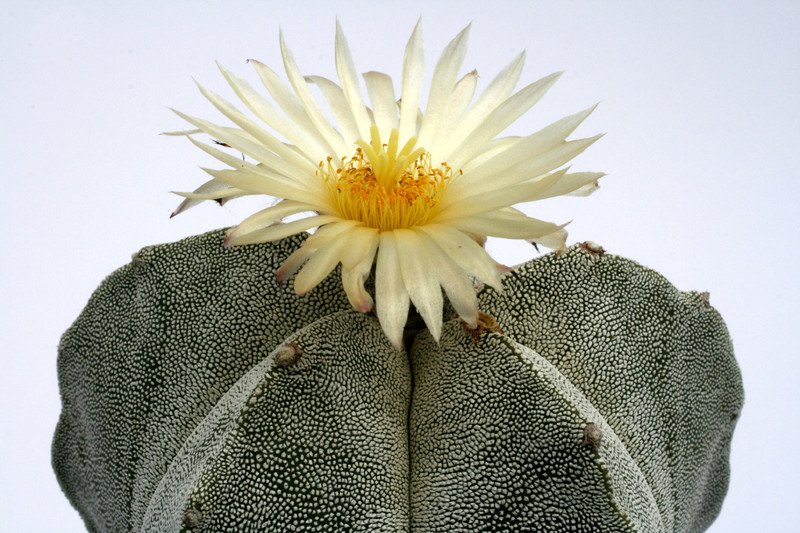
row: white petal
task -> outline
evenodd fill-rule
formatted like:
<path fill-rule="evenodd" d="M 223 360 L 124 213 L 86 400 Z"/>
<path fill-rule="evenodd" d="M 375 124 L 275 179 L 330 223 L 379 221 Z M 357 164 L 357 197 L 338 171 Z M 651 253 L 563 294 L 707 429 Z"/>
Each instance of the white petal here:
<path fill-rule="evenodd" d="M 329 105 L 338 126 L 343 136 L 344 141 L 346 145 L 353 145 L 357 140 L 361 138 L 350 107 L 340 86 L 328 79 L 321 76 L 306 76 L 306 81 L 317 86 Z"/>
<path fill-rule="evenodd" d="M 349 149 L 345 144 L 340 134 L 331 126 L 309 88 L 294 60 L 292 53 L 288 48 L 281 31 L 280 36 L 280 44 L 285 70 L 290 83 L 308 115 L 315 127 L 340 156 L 348 155 Z"/>
<path fill-rule="evenodd" d="M 419 145 L 428 146 L 446 112 L 448 101 L 452 93 L 457 75 L 465 57 L 470 26 L 467 26 L 446 46 L 437 63 L 433 76 L 426 109 L 419 133 Z"/>
<path fill-rule="evenodd" d="M 295 273 L 309 257 L 314 254 L 316 250 L 302 246 L 290 255 L 276 272 L 276 278 L 279 283 L 285 281 Z"/>
<path fill-rule="evenodd" d="M 605 175 L 604 173 L 592 172 L 584 172 L 582 173 L 571 173 L 565 175 L 552 186 L 545 191 L 538 199 L 542 199 L 564 195 L 575 195 L 575 193 L 584 189 L 585 187 L 590 186 L 590 190 L 585 194 L 590 194 L 598 187 L 597 181 Z"/>
<path fill-rule="evenodd" d="M 332 241 L 318 249 L 314 253 L 305 264 L 295 278 L 294 285 L 295 291 L 297 295 L 303 295 L 315 287 L 330 274 L 340 261 L 341 252 L 348 240 L 341 238 Z"/>
<path fill-rule="evenodd" d="M 306 156 L 288 148 L 284 143 L 266 131 L 224 99 L 198 84 L 200 91 L 216 108 L 243 130 L 251 135 L 261 144 L 277 156 L 261 162 L 269 164 L 282 172 L 287 172 L 288 165 L 298 169 L 302 169 L 308 172 L 315 172 L 318 161 L 313 161 Z"/>
<path fill-rule="evenodd" d="M 503 290 L 496 264 L 489 256 L 485 250 L 472 239 L 462 232 L 449 226 L 438 224 L 428 224 L 419 228 L 431 237 L 451 259 L 468 273 L 494 288 L 499 292 Z"/>
<path fill-rule="evenodd" d="M 289 121 L 305 132 L 315 132 L 320 139 L 325 139 L 306 112 L 302 104 L 290 87 L 285 84 L 278 74 L 274 72 L 271 68 L 256 60 L 251 59 L 247 61 L 252 64 L 263 84 L 278 105 L 286 115 Z"/>
<path fill-rule="evenodd" d="M 230 72 L 218 64 L 220 70 L 233 90 L 246 106 L 260 119 L 280 135 L 284 136 L 288 141 L 296 145 L 303 154 L 314 155 L 311 162 L 315 164 L 328 155 L 333 157 L 337 155 L 315 128 L 304 130 L 295 123 L 289 120 L 281 113 L 266 99 L 252 88 L 249 83 Z"/>
<path fill-rule="evenodd" d="M 220 170 L 204 168 L 200 168 L 213 177 L 230 185 L 253 193 L 266 195 L 320 205 L 321 201 L 315 191 L 311 191 L 289 184 L 282 180 L 269 178 L 263 175 L 245 170 L 238 170 L 224 169 Z"/>
<path fill-rule="evenodd" d="M 455 84 L 446 108 L 436 132 L 427 146 L 431 146 L 431 149 L 435 151 L 437 143 L 437 139 L 443 136 L 449 137 L 450 133 L 454 128 L 454 122 L 461 117 L 468 107 L 472 99 L 477 85 L 478 75 L 477 70 L 473 70 Z"/>
<path fill-rule="evenodd" d="M 353 269 L 368 255 L 374 255 L 374 251 L 370 252 L 370 250 L 373 246 L 377 248 L 379 240 L 379 233 L 377 229 L 363 226 L 352 229 L 349 236 L 349 240 L 346 249 L 342 255 L 342 260 L 343 268 L 347 270 Z"/>
<path fill-rule="evenodd" d="M 417 23 L 405 50 L 402 80 L 400 115 L 398 128 L 401 147 L 408 139 L 417 135 L 417 119 L 424 66 L 424 52 L 421 31 L 421 19 Z"/>
<path fill-rule="evenodd" d="M 563 73 L 558 72 L 541 79 L 525 87 L 503 102 L 480 124 L 477 129 L 457 147 L 449 159 L 450 164 L 455 168 L 461 168 L 475 156 L 484 145 L 504 130 L 537 103 L 552 86 Z"/>
<path fill-rule="evenodd" d="M 452 306 L 463 320 L 473 327 L 477 324 L 478 314 L 478 307 L 475 289 L 472 282 L 465 271 L 458 266 L 439 246 L 426 232 L 417 231 L 417 235 L 421 238 L 436 270 L 439 283 L 444 289 Z"/>
<path fill-rule="evenodd" d="M 566 172 L 566 168 L 537 179 L 509 186 L 486 188 L 482 191 L 456 202 L 451 203 L 449 194 L 442 203 L 444 207 L 436 215 L 434 219 L 437 223 L 449 223 L 450 219 L 461 218 L 484 213 L 521 203 L 537 200 L 560 179 Z"/>
<path fill-rule="evenodd" d="M 458 123 L 457 127 L 453 127 L 453 134 L 448 136 L 440 136 L 435 144 L 429 148 L 435 152 L 439 158 L 445 160 L 449 159 L 454 149 L 482 123 L 489 114 L 503 101 L 510 95 L 518 80 L 525 60 L 525 54 L 523 51 L 503 69 L 480 95 Z"/>
<path fill-rule="evenodd" d="M 397 128 L 398 114 L 398 110 L 391 77 L 383 73 L 371 71 L 363 74 L 367 89 L 373 108 L 373 113 L 375 120 L 375 124 L 378 126 L 382 141 L 386 141 L 389 137 L 391 130 Z M 368 136 L 362 138 L 366 140 L 370 138 L 368 131 Z"/>
<path fill-rule="evenodd" d="M 364 287 L 364 281 L 371 271 L 380 238 L 378 233 L 374 232 L 372 241 L 365 248 L 362 260 L 351 268 L 345 266 L 343 256 L 342 277 L 343 287 L 350 303 L 355 309 L 361 312 L 369 312 L 373 306 L 373 301 L 371 297 Z M 353 246 L 352 240 L 348 244 L 348 248 Z"/>
<path fill-rule="evenodd" d="M 308 229 L 340 220 L 338 217 L 326 215 L 318 215 L 296 220 L 291 222 L 278 224 L 252 232 L 240 237 L 226 239 L 228 245 L 241 245 L 275 241 L 304 231 Z"/>
<path fill-rule="evenodd" d="M 376 268 L 376 312 L 383 330 L 389 340 L 398 350 L 402 350 L 403 344 L 403 334 L 408 315 L 410 302 L 403 281 L 399 263 L 398 252 L 393 232 L 382 232 L 378 252 Z"/>
<path fill-rule="evenodd" d="M 371 123 L 367 113 L 350 50 L 337 18 L 336 25 L 335 50 L 335 63 L 342 90 L 349 105 L 360 135 L 361 139 L 369 139 L 369 135 Z"/>
<path fill-rule="evenodd" d="M 596 107 L 596 105 L 583 111 L 557 121 L 509 146 L 507 150 L 501 152 L 495 151 L 492 158 L 483 158 L 485 152 L 481 152 L 480 161 L 473 160 L 462 168 L 468 181 L 476 181 L 493 174 L 497 174 L 525 160 L 531 160 L 535 157 L 562 144 L 565 140 Z"/>
<path fill-rule="evenodd" d="M 566 230 L 560 229 L 559 231 L 540 237 L 533 239 L 529 239 L 533 242 L 555 250 L 563 250 L 566 246 L 566 239 L 568 235 Z"/>
<path fill-rule="evenodd" d="M 414 231 L 406 229 L 394 230 L 398 256 L 403 282 L 412 301 L 428 327 L 433 337 L 438 341 L 441 335 L 443 298 L 442 293 L 434 267 L 425 251 L 424 244 Z"/>
<path fill-rule="evenodd" d="M 520 217 L 513 217 L 506 214 L 500 214 L 494 212 L 480 215 L 467 217 L 448 221 L 448 225 L 469 233 L 512 239 L 536 239 L 558 231 L 564 227 L 555 224 L 524 216 Z"/>
<path fill-rule="evenodd" d="M 270 226 L 286 217 L 291 215 L 314 210 L 315 206 L 290 200 L 284 200 L 274 206 L 262 210 L 250 216 L 244 220 L 229 232 L 227 236 L 228 239 L 234 239 L 242 237 L 247 234 Z"/>

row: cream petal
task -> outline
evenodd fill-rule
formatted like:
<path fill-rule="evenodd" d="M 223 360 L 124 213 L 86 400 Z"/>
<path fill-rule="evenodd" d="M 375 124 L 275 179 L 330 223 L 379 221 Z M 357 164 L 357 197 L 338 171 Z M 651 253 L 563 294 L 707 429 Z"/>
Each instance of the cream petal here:
<path fill-rule="evenodd" d="M 301 154 L 319 154 L 311 160 L 314 164 L 328 155 L 333 157 L 337 155 L 331 146 L 327 144 L 318 131 L 314 128 L 304 130 L 295 123 L 287 119 L 285 115 L 281 113 L 265 98 L 254 90 L 250 84 L 226 69 L 218 63 L 218 67 L 234 91 L 243 103 L 261 120 L 276 132 L 298 147 Z"/>
<path fill-rule="evenodd" d="M 397 250 L 403 282 L 412 302 L 428 327 L 433 337 L 438 340 L 441 334 L 443 301 L 441 288 L 433 266 L 425 251 L 424 244 L 414 231 L 406 229 L 394 230 Z"/>
<path fill-rule="evenodd" d="M 276 278 L 279 283 L 285 281 L 295 273 L 316 250 L 302 246 L 291 254 L 276 272 Z"/>
<path fill-rule="evenodd" d="M 335 240 L 339 239 L 342 234 L 360 225 L 358 221 L 346 219 L 339 219 L 333 223 L 330 223 L 320 228 L 312 235 L 305 240 L 302 246 L 312 249 L 317 249 L 326 246 Z"/>
<path fill-rule="evenodd" d="M 280 169 L 287 164 L 299 169 L 312 172 L 316 170 L 316 163 L 306 156 L 288 148 L 285 144 L 262 128 L 224 99 L 198 84 L 201 93 L 221 112 L 243 130 L 248 133 L 277 157 L 271 157 L 271 161 L 260 161 L 266 164 L 274 165 L 276 169 Z"/>
<path fill-rule="evenodd" d="M 172 192 L 185 198 L 171 214 L 171 218 L 207 200 L 218 200 L 222 203 L 227 200 L 233 198 L 253 194 L 251 193 L 231 186 L 216 179 L 211 179 L 196 189 L 193 193 Z"/>
<path fill-rule="evenodd" d="M 342 265 L 345 270 L 349 270 L 354 269 L 357 265 L 363 261 L 365 257 L 370 255 L 374 256 L 375 251 L 370 251 L 374 246 L 376 249 L 379 242 L 379 234 L 378 229 L 361 226 L 353 229 L 350 234 L 348 244 L 342 255 Z"/>
<path fill-rule="evenodd" d="M 366 108 L 350 50 L 340 24 L 337 18 L 336 25 L 335 48 L 335 63 L 342 90 L 349 105 L 361 138 L 368 140 L 371 123 Z"/>
<path fill-rule="evenodd" d="M 342 135 L 346 145 L 353 145 L 360 137 L 351 109 L 340 86 L 325 77 L 319 76 L 305 76 L 307 83 L 316 85 L 319 89 L 329 106 Z"/>
<path fill-rule="evenodd" d="M 477 84 L 478 76 L 477 70 L 473 70 L 458 81 L 454 87 L 436 132 L 426 146 L 430 146 L 430 151 L 435 152 L 437 144 L 437 139 L 444 137 L 448 137 L 450 132 L 455 128 L 454 123 L 461 117 L 468 107 L 474 95 Z"/>
<path fill-rule="evenodd" d="M 399 139 L 401 146 L 408 139 L 416 136 L 418 130 L 417 125 L 417 119 L 424 68 L 424 53 L 421 30 L 421 18 L 417 23 L 405 49 L 402 79 L 400 114 L 398 126 Z"/>
<path fill-rule="evenodd" d="M 597 181 L 605 175 L 605 173 L 591 172 L 583 172 L 581 173 L 570 173 L 565 175 L 552 186 L 545 191 L 538 199 L 544 199 L 564 195 L 570 195 L 582 190 L 588 186 L 591 189 L 585 194 L 574 194 L 579 196 L 591 194 L 598 187 Z"/>
<path fill-rule="evenodd" d="M 362 260 L 351 268 L 346 268 L 344 264 L 344 258 L 343 256 L 342 279 L 343 287 L 350 303 L 356 310 L 366 313 L 373 309 L 373 299 L 366 290 L 363 283 L 371 271 L 380 238 L 378 233 L 376 232 L 372 241 L 366 248 Z M 349 248 L 352 243 L 348 243 Z"/>
<path fill-rule="evenodd" d="M 469 33 L 471 25 L 468 25 L 446 46 L 437 63 L 433 75 L 426 110 L 423 116 L 423 120 L 418 134 L 420 146 L 429 146 L 434 134 L 436 133 L 446 111 L 448 101 L 452 93 L 458 72 L 463 62 L 466 52 Z"/>
<path fill-rule="evenodd" d="M 449 223 L 449 219 L 462 218 L 492 211 L 516 204 L 537 200 L 565 175 L 567 168 L 533 180 L 508 186 L 488 188 L 478 193 L 467 197 L 457 202 L 451 202 L 449 195 L 442 203 L 442 209 L 435 216 L 434 221 L 441 223 Z"/>
<path fill-rule="evenodd" d="M 198 127 L 208 134 L 222 141 L 252 158 L 264 164 L 274 171 L 285 176 L 290 176 L 310 184 L 310 180 L 305 177 L 309 175 L 309 167 L 307 161 L 298 166 L 288 161 L 282 159 L 241 130 L 233 131 L 228 128 L 223 128 L 213 123 L 184 114 L 176 110 L 172 110 L 180 117 Z M 316 168 L 312 166 L 311 176 L 315 176 Z"/>
<path fill-rule="evenodd" d="M 561 229 L 553 233 L 543 236 L 528 240 L 531 242 L 556 250 L 562 250 L 566 248 L 566 239 L 568 235 L 567 230 Z"/>
<path fill-rule="evenodd" d="M 213 177 L 230 185 L 256 194 L 261 194 L 315 204 L 321 203 L 317 194 L 311 191 L 288 184 L 284 180 L 272 179 L 263 175 L 245 170 L 233 170 L 229 169 L 215 170 L 201 167 L 201 169 Z"/>
<path fill-rule="evenodd" d="M 252 64 L 263 84 L 269 93 L 290 121 L 303 131 L 309 132 L 314 131 L 318 135 L 320 139 L 325 139 L 318 130 L 292 89 L 284 83 L 280 76 L 267 66 L 256 60 L 251 59 L 247 61 Z"/>
<path fill-rule="evenodd" d="M 407 321 L 410 302 L 401 274 L 397 247 L 393 232 L 383 232 L 380 236 L 376 267 L 376 312 L 383 330 L 389 340 L 397 350 L 403 350 L 403 332 Z"/>
<path fill-rule="evenodd" d="M 429 235 L 422 231 L 415 231 L 422 240 L 435 268 L 439 283 L 444 289 L 452 306 L 463 320 L 471 327 L 476 327 L 478 316 L 478 304 L 475 289 L 472 282 L 465 271 L 458 266 L 439 246 Z"/>
<path fill-rule="evenodd" d="M 295 278 L 294 285 L 295 291 L 297 295 L 303 295 L 315 287 L 330 274 L 340 261 L 340 255 L 348 239 L 340 239 L 332 241 L 316 250 L 315 252 L 308 260 Z"/>
<path fill-rule="evenodd" d="M 340 134 L 330 124 L 308 86 L 295 62 L 292 54 L 285 42 L 282 32 L 280 32 L 280 45 L 285 71 L 290 83 L 311 121 L 319 132 L 338 154 L 347 154 L 348 150 Z"/>
<path fill-rule="evenodd" d="M 373 115 L 383 141 L 388 140 L 391 130 L 397 128 L 398 114 L 398 110 L 391 77 L 383 73 L 371 71 L 362 75 L 364 79 L 373 109 Z M 362 139 L 368 139 L 368 136 Z"/>
<path fill-rule="evenodd" d="M 276 205 L 262 210 L 250 216 L 244 220 L 229 232 L 227 237 L 230 239 L 235 239 L 239 237 L 243 237 L 247 234 L 270 226 L 288 216 L 300 213 L 314 210 L 315 206 L 290 200 L 284 200 Z"/>
<path fill-rule="evenodd" d="M 481 179 L 465 174 L 448 188 L 447 195 L 441 206 L 463 201 L 466 196 L 476 196 L 498 188 L 509 187 L 524 181 L 536 179 L 570 161 L 603 136 L 598 135 L 593 137 L 564 142 L 555 148 L 519 163 L 514 167 Z"/>
<path fill-rule="evenodd" d="M 460 168 L 474 157 L 484 145 L 505 129 L 537 103 L 559 78 L 562 73 L 557 72 L 539 80 L 525 87 L 507 99 L 493 110 L 485 120 L 455 150 L 449 161 L 456 168 Z"/>
<path fill-rule="evenodd" d="M 564 227 L 552 223 L 539 220 L 529 217 L 512 217 L 505 215 L 499 215 L 495 212 L 451 220 L 447 224 L 462 231 L 482 235 L 512 239 L 534 239 L 557 232 Z"/>
<path fill-rule="evenodd" d="M 563 143 L 568 135 L 572 133 L 597 106 L 592 107 L 570 116 L 559 120 L 507 147 L 505 151 L 494 151 L 492 158 L 484 158 L 485 151 L 462 168 L 467 182 L 477 181 L 489 176 L 497 174 L 523 161 L 530 160 L 538 155 L 554 148 Z"/>
<path fill-rule="evenodd" d="M 230 238 L 226 238 L 226 244 L 232 246 L 274 241 L 299 233 L 312 228 L 340 220 L 338 217 L 327 215 L 317 215 L 285 223 L 277 224 L 258 230 L 249 233 L 240 237 Z"/>
<path fill-rule="evenodd" d="M 431 150 L 436 152 L 438 157 L 448 160 L 454 149 L 478 127 L 495 108 L 511 94 L 520 76 L 525 60 L 525 52 L 522 52 L 507 65 L 493 80 L 489 85 L 478 97 L 475 102 L 466 112 L 463 117 L 452 130 L 452 134 L 438 139 L 436 144 L 431 146 Z"/>
<path fill-rule="evenodd" d="M 495 263 L 489 256 L 486 251 L 471 238 L 455 228 L 440 224 L 428 224 L 418 228 L 430 236 L 451 259 L 469 274 L 495 288 L 498 292 L 503 291 L 499 273 Z"/>

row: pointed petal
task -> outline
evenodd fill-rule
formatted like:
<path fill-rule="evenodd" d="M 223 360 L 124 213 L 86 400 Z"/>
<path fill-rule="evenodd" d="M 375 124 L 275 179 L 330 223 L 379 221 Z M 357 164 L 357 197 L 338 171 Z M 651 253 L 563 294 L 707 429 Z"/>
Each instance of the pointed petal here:
<path fill-rule="evenodd" d="M 342 276 L 343 287 L 350 303 L 355 309 L 361 312 L 369 312 L 373 306 L 373 300 L 364 287 L 364 281 L 371 271 L 380 238 L 376 231 L 373 235 L 372 242 L 366 247 L 362 260 L 351 268 L 346 267 L 343 259 Z M 352 245 L 352 241 L 348 245 L 349 249 Z"/>
<path fill-rule="evenodd" d="M 285 281 L 295 273 L 316 250 L 302 246 L 290 255 L 276 272 L 276 278 L 279 283 Z"/>
<path fill-rule="evenodd" d="M 562 73 L 557 72 L 539 80 L 525 87 L 503 102 L 480 124 L 478 128 L 457 147 L 450 158 L 450 163 L 456 168 L 461 168 L 477 154 L 480 148 L 504 130 L 537 103 L 559 78 Z"/>
<path fill-rule="evenodd" d="M 565 229 L 560 229 L 559 231 L 540 237 L 534 239 L 530 239 L 530 241 L 554 250 L 562 250 L 566 248 L 566 241 L 568 234 Z"/>
<path fill-rule="evenodd" d="M 314 210 L 315 206 L 290 200 L 284 200 L 274 206 L 262 210 L 248 217 L 227 234 L 226 241 L 243 237 L 249 233 L 268 227 L 286 217 L 291 215 Z"/>
<path fill-rule="evenodd" d="M 424 244 L 414 231 L 403 229 L 394 231 L 402 279 L 411 300 L 427 325 L 433 337 L 438 340 L 441 334 L 443 301 L 442 292 L 429 257 L 425 252 Z"/>
<path fill-rule="evenodd" d="M 417 23 L 405 50 L 401 94 L 400 115 L 398 128 L 400 144 L 404 144 L 406 140 L 417 135 L 417 119 L 424 67 L 424 53 L 421 30 L 421 18 Z"/>
<path fill-rule="evenodd" d="M 571 173 L 565 175 L 551 187 L 547 189 L 539 199 L 544 199 L 557 196 L 568 195 L 582 196 L 590 194 L 598 188 L 598 180 L 603 177 L 606 173 L 590 172 L 584 172 L 580 173 Z M 589 190 L 584 194 L 578 192 L 586 189 L 588 186 Z"/>
<path fill-rule="evenodd" d="M 519 79 L 525 59 L 525 52 L 522 52 L 505 67 L 479 96 L 463 117 L 453 129 L 453 134 L 442 139 L 436 147 L 437 156 L 445 160 L 449 159 L 454 149 L 478 127 L 494 109 L 510 95 Z"/>
<path fill-rule="evenodd" d="M 385 140 L 389 138 L 391 130 L 397 128 L 398 110 L 391 77 L 382 73 L 372 71 L 363 74 L 368 93 L 373 107 L 373 114 L 381 136 L 381 139 Z"/>
<path fill-rule="evenodd" d="M 328 121 L 318 103 L 311 92 L 305 80 L 295 62 L 292 54 L 285 42 L 282 32 L 280 32 L 280 45 L 286 74 L 292 87 L 313 124 L 320 133 L 339 156 L 348 155 L 348 150 L 341 136 Z"/>
<path fill-rule="evenodd" d="M 370 252 L 372 247 L 377 248 L 379 240 L 379 234 L 378 229 L 361 226 L 351 230 L 348 243 L 346 248 L 342 255 L 342 260 L 343 268 L 349 270 L 354 268 L 363 261 L 366 256 L 370 255 L 374 255 L 374 251 Z"/>
<path fill-rule="evenodd" d="M 390 342 L 399 350 L 403 350 L 403 334 L 408 315 L 410 300 L 404 285 L 400 268 L 397 248 L 393 232 L 383 232 L 380 236 L 376 267 L 376 312 L 382 328 Z"/>
<path fill-rule="evenodd" d="M 454 262 L 429 235 L 422 231 L 415 232 L 423 242 L 435 268 L 439 283 L 444 289 L 452 306 L 463 320 L 473 328 L 477 324 L 478 316 L 478 304 L 474 286 L 467 273 Z"/>
<path fill-rule="evenodd" d="M 315 154 L 315 159 L 321 160 L 326 156 L 336 157 L 332 147 L 328 145 L 316 129 L 312 128 L 305 130 L 297 124 L 287 119 L 285 115 L 281 113 L 265 98 L 251 87 L 249 83 L 227 70 L 218 63 L 218 67 L 234 91 L 240 99 L 255 115 L 276 132 L 298 147 L 302 153 Z"/>
<path fill-rule="evenodd" d="M 368 140 L 371 122 L 367 113 L 350 49 L 339 22 L 337 18 L 336 25 L 335 50 L 335 63 L 342 90 L 350 108 L 359 132 L 360 138 Z"/>
<path fill-rule="evenodd" d="M 419 228 L 432 238 L 451 259 L 468 273 L 501 292 L 502 286 L 496 264 L 489 256 L 487 252 L 471 238 L 462 232 L 446 225 L 436 224 L 428 224 Z"/>
<path fill-rule="evenodd" d="M 438 127 L 446 111 L 448 101 L 452 93 L 457 75 L 465 57 L 470 26 L 468 25 L 446 46 L 439 59 L 434 71 L 426 109 L 419 134 L 419 145 L 428 147 L 433 136 L 438 130 Z"/>
<path fill-rule="evenodd" d="M 254 231 L 244 235 L 227 239 L 227 244 L 232 246 L 274 241 L 283 238 L 299 233 L 312 228 L 340 220 L 338 217 L 326 215 L 317 215 L 286 223 L 278 224 Z"/>
<path fill-rule="evenodd" d="M 537 200 L 559 180 L 565 174 L 567 169 L 563 169 L 544 176 L 538 179 L 503 187 L 487 188 L 457 202 L 453 202 L 449 196 L 442 203 L 443 207 L 437 214 L 434 219 L 437 223 L 449 223 L 453 219 L 458 219 L 488 212 L 521 203 Z"/>
<path fill-rule="evenodd" d="M 353 145 L 357 140 L 361 138 L 350 107 L 341 88 L 331 80 L 320 76 L 306 76 L 307 83 L 312 83 L 316 85 L 328 103 L 338 126 L 343 136 L 344 141 L 346 145 Z"/>
<path fill-rule="evenodd" d="M 330 274 L 340 261 L 341 252 L 348 240 L 341 238 L 332 241 L 318 249 L 309 259 L 297 275 L 294 282 L 294 288 L 297 295 L 303 295 L 315 287 Z"/>
<path fill-rule="evenodd" d="M 563 226 L 525 216 L 513 216 L 492 212 L 448 221 L 448 225 L 463 231 L 483 235 L 512 239 L 536 239 L 559 231 Z"/>

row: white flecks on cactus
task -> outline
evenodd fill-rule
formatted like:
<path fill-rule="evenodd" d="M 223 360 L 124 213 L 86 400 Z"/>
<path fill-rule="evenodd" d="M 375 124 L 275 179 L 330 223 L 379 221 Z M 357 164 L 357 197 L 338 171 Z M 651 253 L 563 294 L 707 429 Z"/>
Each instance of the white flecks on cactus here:
<path fill-rule="evenodd" d="M 54 467 L 65 492 L 92 532 L 164 531 L 499 531 L 516 530 L 691 533 L 703 531 L 718 513 L 727 486 L 730 439 L 743 399 L 741 379 L 723 321 L 698 293 L 680 293 L 659 275 L 628 260 L 575 247 L 527 263 L 503 279 L 503 295 L 487 289 L 478 295 L 489 328 L 466 330 L 455 314 L 446 316 L 439 344 L 426 330 L 407 340 L 408 355 L 389 346 L 375 317 L 353 312 L 338 280 L 329 276 L 317 290 L 298 298 L 271 273 L 302 244 L 299 237 L 242 248 L 222 248 L 223 230 L 146 250 L 103 283 L 60 345 L 59 372 L 64 407 L 54 441 Z"/>

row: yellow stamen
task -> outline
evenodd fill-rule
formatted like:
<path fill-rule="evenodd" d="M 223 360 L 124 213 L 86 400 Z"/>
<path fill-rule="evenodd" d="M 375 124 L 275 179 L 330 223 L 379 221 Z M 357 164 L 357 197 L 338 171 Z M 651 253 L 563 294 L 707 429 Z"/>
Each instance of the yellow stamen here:
<path fill-rule="evenodd" d="M 320 162 L 318 174 L 325 182 L 333 205 L 343 218 L 363 222 L 366 226 L 386 231 L 423 225 L 430 219 L 447 186 L 452 179 L 452 170 L 445 162 L 436 167 L 432 166 L 430 154 L 422 148 L 415 148 L 417 138 L 410 138 L 398 153 L 398 133 L 396 129 L 392 130 L 387 144 L 382 144 L 377 126 L 373 125 L 370 132 L 370 144 L 360 139 L 353 158 L 343 158 L 339 169 L 329 157 L 327 162 Z"/>

